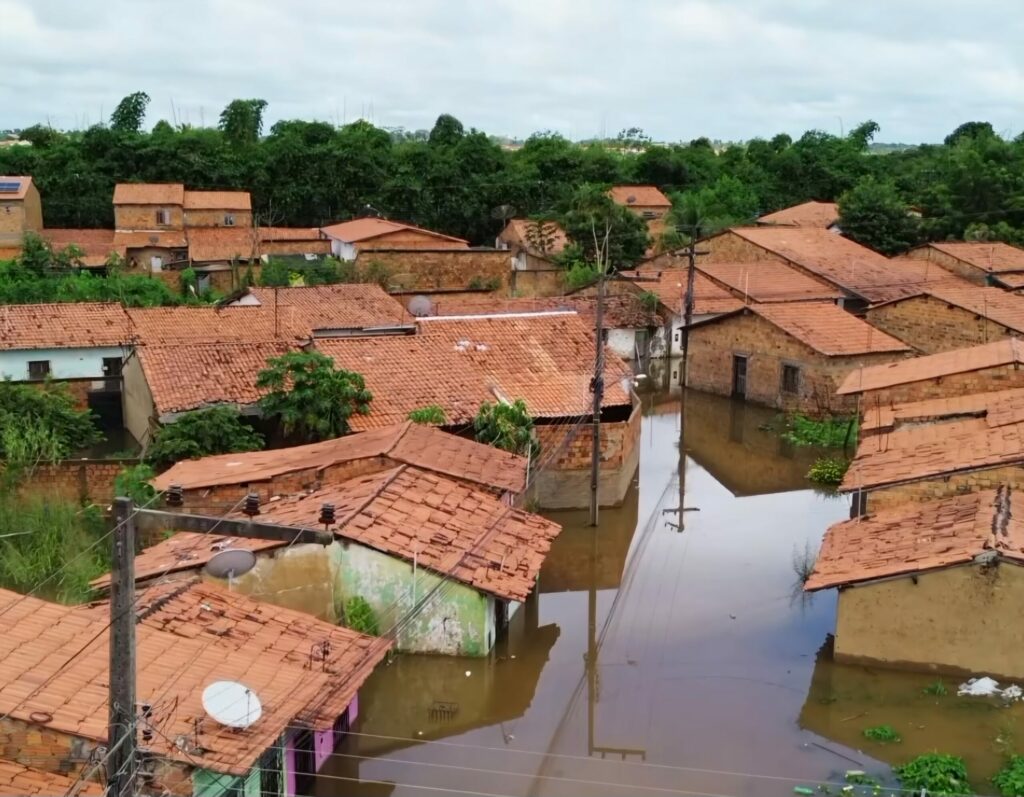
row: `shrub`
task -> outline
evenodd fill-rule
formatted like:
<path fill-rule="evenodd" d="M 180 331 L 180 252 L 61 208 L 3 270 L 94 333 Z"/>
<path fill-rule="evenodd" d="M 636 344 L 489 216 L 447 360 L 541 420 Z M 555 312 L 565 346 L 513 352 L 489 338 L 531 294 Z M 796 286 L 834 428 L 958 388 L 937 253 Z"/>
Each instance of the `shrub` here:
<path fill-rule="evenodd" d="M 474 421 L 475 437 L 477 441 L 523 456 L 536 457 L 540 447 L 533 435 L 533 421 L 523 400 L 518 398 L 513 404 L 483 402 Z"/>
<path fill-rule="evenodd" d="M 883 743 L 897 743 L 902 741 L 901 737 L 890 725 L 879 725 L 864 729 L 863 733 L 864 737 L 872 741 Z"/>
<path fill-rule="evenodd" d="M 237 408 L 224 406 L 184 413 L 172 424 L 160 427 L 146 453 L 146 460 L 159 469 L 181 460 L 201 458 L 209 455 L 260 450 L 263 446 L 263 437 L 244 422 Z"/>
<path fill-rule="evenodd" d="M 1024 794 L 1024 756 L 1012 755 L 1007 763 L 991 780 L 1003 797 L 1019 797 Z"/>
<path fill-rule="evenodd" d="M 379 624 L 374 611 L 368 602 L 362 596 L 353 596 L 346 601 L 344 608 L 345 623 L 347 627 L 360 633 L 376 636 L 380 634 Z"/>
<path fill-rule="evenodd" d="M 147 504 L 155 495 L 155 490 L 149 483 L 155 476 L 155 470 L 148 464 L 141 463 L 136 465 L 124 468 L 115 478 L 115 494 L 120 497 L 128 497 L 137 505 Z"/>
<path fill-rule="evenodd" d="M 91 445 L 103 439 L 89 410 L 79 410 L 66 384 L 48 381 L 38 385 L 18 384 L 0 381 L 0 453 L 4 459 L 13 460 L 21 454 L 31 457 L 28 449 L 38 452 L 45 452 L 45 459 L 60 459 L 77 450 Z"/>
<path fill-rule="evenodd" d="M 645 291 L 638 295 L 638 300 L 642 308 L 648 312 L 656 312 L 659 306 L 660 300 L 659 295 L 651 291 Z"/>
<path fill-rule="evenodd" d="M 787 418 L 786 429 L 782 435 L 785 440 L 798 446 L 843 447 L 848 440 L 856 440 L 857 432 L 857 425 L 854 419 L 838 417 L 815 420 L 799 414 L 793 414 Z"/>
<path fill-rule="evenodd" d="M 918 756 L 903 766 L 896 767 L 894 771 L 903 788 L 917 792 L 923 789 L 934 795 L 966 795 L 971 794 L 965 763 L 961 758 L 947 754 L 931 753 Z"/>
<path fill-rule="evenodd" d="M 427 405 L 427 406 L 413 410 L 407 415 L 408 419 L 418 424 L 433 425 L 444 425 L 446 421 L 444 409 L 438 405 Z"/>
<path fill-rule="evenodd" d="M 577 262 L 570 265 L 565 272 L 564 279 L 566 287 L 570 291 L 586 287 L 596 282 L 600 275 L 600 269 L 594 266 L 584 262 Z"/>
<path fill-rule="evenodd" d="M 849 462 L 845 459 L 834 457 L 823 457 L 816 460 L 811 466 L 806 475 L 809 480 L 818 484 L 832 486 L 839 485 L 842 481 L 849 466 Z"/>

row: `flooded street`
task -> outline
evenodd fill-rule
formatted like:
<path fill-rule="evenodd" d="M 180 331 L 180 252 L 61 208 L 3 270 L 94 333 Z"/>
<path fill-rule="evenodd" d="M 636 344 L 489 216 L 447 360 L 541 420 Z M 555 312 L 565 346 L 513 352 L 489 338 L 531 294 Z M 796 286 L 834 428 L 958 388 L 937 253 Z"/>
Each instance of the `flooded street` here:
<path fill-rule="evenodd" d="M 826 526 L 849 516 L 849 501 L 810 489 L 803 476 L 818 452 L 793 448 L 765 429 L 774 413 L 695 393 L 686 398 L 686 456 L 679 467 L 680 403 L 674 396 L 646 397 L 639 473 L 623 507 L 602 511 L 599 529 L 588 527 L 586 512 L 546 513 L 565 527 L 542 571 L 538 593 L 514 617 L 507 636 L 487 660 L 401 655 L 374 674 L 360 696 L 360 718 L 317 779 L 317 795 L 414 795 L 429 792 L 486 795 L 674 794 L 790 795 L 794 787 L 840 781 L 848 768 L 885 775 L 887 766 L 935 749 L 964 756 L 978 790 L 1014 746 L 1021 710 L 955 697 L 957 680 L 947 679 L 945 697 L 922 692 L 936 677 L 832 664 L 826 644 L 834 626 L 835 592 L 806 597 L 800 592 L 797 563 L 815 553 Z M 888 723 L 903 735 L 904 743 L 885 746 L 862 739 L 863 728 Z"/>

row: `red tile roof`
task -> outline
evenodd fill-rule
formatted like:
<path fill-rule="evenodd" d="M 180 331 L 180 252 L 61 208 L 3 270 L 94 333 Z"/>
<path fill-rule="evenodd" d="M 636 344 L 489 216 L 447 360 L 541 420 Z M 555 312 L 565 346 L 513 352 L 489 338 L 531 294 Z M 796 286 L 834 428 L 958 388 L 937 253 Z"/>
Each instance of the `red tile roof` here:
<path fill-rule="evenodd" d="M 470 318 L 421 318 L 421 335 L 316 340 L 316 348 L 334 359 L 336 366 L 361 373 L 374 396 L 369 415 L 351 417 L 352 428 L 361 430 L 404 421 L 411 410 L 435 404 L 445 409 L 447 426 L 472 422 L 482 402 L 523 399 L 534 418 L 566 418 L 589 413 L 593 352 L 592 333 L 575 313 L 551 313 L 542 315 Z M 630 395 L 621 383 L 630 378 L 620 361 L 607 357 L 604 406 L 630 405 Z"/>
<path fill-rule="evenodd" d="M 277 744 L 283 731 L 300 717 L 311 715 L 325 693 L 333 690 L 337 679 L 329 673 L 296 662 L 297 640 L 274 619 L 283 611 L 277 607 L 264 608 L 239 594 L 224 593 L 221 597 L 224 614 L 213 611 L 212 625 L 204 629 L 205 620 L 165 630 L 144 620 L 137 625 L 137 694 L 139 702 L 152 705 L 151 723 L 162 731 L 145 744 L 155 756 L 233 776 L 245 774 L 265 750 Z M 106 742 L 109 669 L 108 611 L 100 607 L 67 607 L 0 590 L 0 710 L 18 720 L 98 742 Z M 200 702 L 204 687 L 217 680 L 236 680 L 251 689 L 262 702 L 263 716 L 243 731 L 224 727 L 206 715 Z M 334 633 L 334 627 L 320 623 L 304 650 Z M 195 740 L 199 721 L 196 747 L 179 748 L 176 739 Z"/>
<path fill-rule="evenodd" d="M 294 345 L 281 341 L 265 341 L 250 343 L 232 343 L 157 345 L 137 346 L 135 353 L 144 375 L 158 415 L 188 411 L 221 404 L 230 404 L 244 407 L 255 404 L 265 392 L 255 387 L 259 372 L 265 368 L 268 359 L 298 349 Z"/>
<path fill-rule="evenodd" d="M 374 217 L 366 217 L 338 223 L 320 228 L 323 233 L 334 239 L 348 243 L 355 243 L 402 231 L 411 231 L 450 242 L 462 243 L 468 245 L 467 241 L 455 237 L 407 224 Z"/>
<path fill-rule="evenodd" d="M 555 221 L 535 221 L 528 219 L 511 219 L 499 236 L 501 240 L 511 243 L 515 243 L 533 253 L 544 256 L 561 253 L 568 243 L 568 238 L 563 228 Z M 536 238 L 532 231 L 542 229 L 549 242 L 549 246 L 546 252 L 542 254 L 531 242 L 531 238 Z"/>
<path fill-rule="evenodd" d="M 658 296 L 660 302 L 677 315 L 683 316 L 687 281 L 687 269 L 673 269 L 659 270 L 642 268 L 638 270 L 620 272 L 622 277 L 634 281 L 639 289 L 653 293 Z M 713 315 L 731 312 L 740 309 L 744 303 L 715 283 L 705 275 L 697 271 L 694 276 L 694 316 Z"/>
<path fill-rule="evenodd" d="M 759 217 L 757 221 L 761 224 L 784 226 L 821 228 L 826 229 L 837 223 L 839 219 L 838 205 L 833 202 L 808 201 L 803 203 L 788 207 Z"/>
<path fill-rule="evenodd" d="M 183 184 L 118 183 L 115 187 L 113 199 L 113 205 L 173 205 L 180 206 L 184 204 L 185 190 Z"/>
<path fill-rule="evenodd" d="M 260 254 L 259 231 L 253 228 L 240 227 L 224 228 L 210 227 L 208 228 L 190 228 L 187 232 L 190 260 L 199 262 L 240 260 L 245 261 L 258 258 Z"/>
<path fill-rule="evenodd" d="M 1001 287 L 1015 292 L 1024 287 L 1024 272 L 1001 272 L 993 277 L 994 281 Z"/>
<path fill-rule="evenodd" d="M 824 282 L 809 276 L 780 260 L 766 260 L 749 263 L 697 263 L 697 270 L 716 283 L 728 289 L 735 295 L 757 302 L 785 302 L 815 300 L 836 300 L 846 296 L 843 292 Z"/>
<path fill-rule="evenodd" d="M 402 304 L 393 298 L 377 285 L 357 283 L 323 286 L 277 288 L 252 288 L 247 292 L 268 312 L 272 312 L 276 304 L 279 310 L 292 315 L 314 330 L 366 329 L 397 326 L 410 324 L 413 320 Z"/>
<path fill-rule="evenodd" d="M 128 316 L 120 305 L 109 303 L 82 303 L 0 305 L 0 350 L 111 347 L 125 345 L 130 339 Z"/>
<path fill-rule="evenodd" d="M 955 286 L 943 284 L 929 286 L 922 292 L 950 305 L 959 307 L 980 317 L 988 319 L 1011 330 L 1024 333 L 1024 297 L 993 287 L 984 287 L 964 284 Z"/>
<path fill-rule="evenodd" d="M 502 491 L 521 493 L 526 487 L 527 463 L 525 458 L 430 427 L 407 422 L 313 444 L 269 451 L 214 456 L 180 462 L 156 478 L 152 483 L 160 491 L 173 484 L 189 489 L 267 481 L 277 476 L 309 469 L 322 470 L 336 464 L 364 459 L 382 457 Z"/>
<path fill-rule="evenodd" d="M 185 190 L 183 200 L 183 205 L 186 210 L 212 210 L 245 211 L 251 210 L 251 199 L 249 191 L 213 191 Z"/>
<path fill-rule="evenodd" d="M 1024 390 L 1018 390 L 909 403 L 883 409 L 880 422 L 867 416 L 864 423 L 875 425 L 906 423 L 890 433 L 865 435 L 840 487 L 844 491 L 869 489 L 1010 464 L 1024 463 Z"/>
<path fill-rule="evenodd" d="M 128 308 L 126 312 L 131 325 L 130 332 L 134 341 L 145 346 L 170 345 L 187 345 L 209 343 L 247 343 L 277 341 L 293 341 L 307 339 L 311 336 L 311 328 L 296 307 L 281 307 L 275 315 L 272 309 L 261 307 L 208 307 L 181 306 L 177 307 Z"/>
<path fill-rule="evenodd" d="M 149 247 L 166 248 L 185 248 L 188 244 L 185 231 L 126 231 L 116 230 L 114 234 L 114 245 L 120 249 L 125 248 L 145 248 Z"/>
<path fill-rule="evenodd" d="M 608 195 L 618 204 L 630 207 L 656 207 L 671 208 L 671 201 L 655 185 L 618 185 L 611 188 Z"/>
<path fill-rule="evenodd" d="M 87 797 L 102 797 L 106 790 L 99 784 L 88 780 L 78 785 L 77 778 L 27 767 L 10 760 L 0 759 L 0 797 L 53 797 L 71 793 L 72 789 L 77 787 L 77 794 Z"/>
<path fill-rule="evenodd" d="M 125 253 L 124 247 L 115 244 L 115 235 L 114 230 L 100 229 L 70 229 L 51 228 L 43 230 L 40 234 L 54 249 L 60 250 L 73 245 L 82 251 L 81 261 L 83 265 L 94 267 L 103 266 L 111 254 L 115 252 L 123 257 Z"/>
<path fill-rule="evenodd" d="M 987 553 L 1018 564 L 1024 564 L 1024 496 L 1004 488 L 924 503 L 911 504 L 833 525 L 826 533 L 813 571 L 803 588 L 808 591 L 838 587 L 881 579 L 922 573 L 951 566 L 971 563 L 976 557 Z"/>
<path fill-rule="evenodd" d="M 865 433 L 882 431 L 889 432 L 907 424 L 927 422 L 931 423 L 962 420 L 972 417 L 985 418 L 992 402 L 1011 399 L 1020 393 L 1021 389 L 951 396 L 904 403 L 870 405 L 865 408 L 860 428 Z"/>
<path fill-rule="evenodd" d="M 451 577 L 504 599 L 522 601 L 533 591 L 543 559 L 562 527 L 546 518 L 506 506 L 499 498 L 452 479 L 411 466 L 402 466 L 269 504 L 261 514 L 261 521 L 299 528 L 316 527 L 322 503 L 334 503 L 338 522 L 332 530 L 339 536 L 410 561 L 415 558 L 420 566 Z"/>
<path fill-rule="evenodd" d="M 28 176 L 0 176 L 0 183 L 18 183 L 18 188 L 14 191 L 0 194 L 0 201 L 17 201 L 24 200 L 27 194 L 29 187 L 32 183 L 32 178 Z"/>
<path fill-rule="evenodd" d="M 853 394 L 943 377 L 1017 363 L 1024 363 L 1024 343 L 1015 338 L 1008 338 L 991 343 L 959 349 L 878 365 L 863 367 L 849 374 L 837 391 L 839 395 Z"/>
<path fill-rule="evenodd" d="M 1017 272 L 1024 271 L 1024 249 L 1000 242 L 935 242 L 923 245 L 920 249 L 930 248 L 961 261 L 986 273 L 995 274 L 1003 272 Z"/>
<path fill-rule="evenodd" d="M 321 241 L 325 240 L 319 228 L 291 227 L 258 227 L 257 231 L 261 242 L 270 242 L 293 241 L 300 242 Z"/>

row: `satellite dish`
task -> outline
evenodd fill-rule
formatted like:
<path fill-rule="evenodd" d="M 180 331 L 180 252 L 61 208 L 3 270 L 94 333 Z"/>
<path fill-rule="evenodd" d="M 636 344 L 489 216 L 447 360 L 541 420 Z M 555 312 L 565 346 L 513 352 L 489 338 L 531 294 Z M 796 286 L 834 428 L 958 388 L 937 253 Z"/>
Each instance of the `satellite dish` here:
<path fill-rule="evenodd" d="M 509 204 L 502 204 L 492 209 L 491 214 L 492 218 L 506 222 L 510 219 L 515 217 L 516 213 L 516 208 Z"/>
<path fill-rule="evenodd" d="M 415 317 L 426 317 L 434 314 L 434 308 L 432 300 L 428 297 L 424 295 L 416 295 L 409 300 L 407 307 L 410 314 Z"/>
<path fill-rule="evenodd" d="M 258 696 L 251 690 L 239 682 L 231 681 L 217 681 L 204 688 L 202 696 L 202 705 L 208 715 L 222 725 L 233 728 L 241 729 L 248 728 L 262 716 L 262 708 Z"/>
<path fill-rule="evenodd" d="M 257 557 L 252 551 L 243 549 L 227 549 L 216 553 L 207 563 L 205 569 L 208 574 L 217 578 L 228 578 L 237 577 L 252 570 L 257 561 Z"/>

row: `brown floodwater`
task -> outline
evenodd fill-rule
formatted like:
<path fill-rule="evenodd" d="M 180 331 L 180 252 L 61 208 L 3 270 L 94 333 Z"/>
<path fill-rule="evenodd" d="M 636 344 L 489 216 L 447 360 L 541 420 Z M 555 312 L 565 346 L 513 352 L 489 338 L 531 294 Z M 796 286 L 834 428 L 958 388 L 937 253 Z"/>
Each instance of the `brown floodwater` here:
<path fill-rule="evenodd" d="M 936 676 L 834 664 L 829 653 L 836 608 L 833 591 L 807 597 L 798 589 L 797 562 L 816 550 L 826 526 L 849 516 L 849 501 L 811 489 L 803 476 L 819 452 L 789 446 L 765 428 L 775 413 L 707 395 L 687 394 L 685 456 L 680 467 L 680 405 L 677 396 L 646 397 L 639 472 L 623 506 L 602 511 L 598 529 L 587 526 L 587 512 L 546 513 L 564 526 L 545 564 L 536 595 L 514 616 L 507 635 L 488 659 L 400 655 L 375 673 L 360 694 L 360 718 L 316 780 L 317 795 L 541 795 L 694 794 L 736 797 L 792 794 L 794 787 L 841 781 L 845 770 L 860 769 L 890 779 L 888 767 L 932 749 L 962 755 L 979 792 L 1007 754 L 1024 748 L 1016 729 L 1024 708 L 955 696 L 957 681 L 946 678 L 946 696 L 924 693 Z M 904 737 L 900 744 L 881 745 L 863 739 L 863 729 L 884 723 Z"/>

